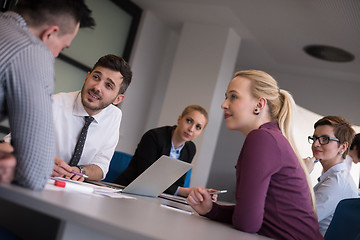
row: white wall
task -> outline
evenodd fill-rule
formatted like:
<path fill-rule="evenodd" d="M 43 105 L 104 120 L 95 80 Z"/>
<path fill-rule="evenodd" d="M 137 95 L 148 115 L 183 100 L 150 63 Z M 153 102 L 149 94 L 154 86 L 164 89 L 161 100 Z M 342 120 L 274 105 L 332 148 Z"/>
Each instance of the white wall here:
<path fill-rule="evenodd" d="M 133 153 L 140 138 L 145 131 L 158 125 L 163 105 L 164 98 L 168 90 L 167 82 L 173 67 L 174 52 L 178 47 L 179 34 L 172 31 L 150 12 L 144 12 L 136 43 L 134 49 L 131 63 L 134 74 L 134 78 L 126 94 L 125 100 L 121 107 L 124 115 L 120 133 L 120 140 L 117 150 Z M 360 109 L 356 104 L 360 101 L 358 91 L 360 83 L 349 82 L 344 78 L 330 77 L 325 79 L 306 71 L 298 71 L 294 74 L 286 70 L 268 66 L 263 66 L 259 68 L 275 76 L 281 88 L 288 90 L 292 93 L 297 104 L 321 115 L 341 115 L 349 119 L 352 123 L 360 125 Z M 240 133 L 228 131 L 222 123 L 213 159 L 208 163 L 211 168 L 207 186 L 228 189 L 230 193 L 222 195 L 219 199 L 231 200 L 235 181 L 235 166 L 244 138 Z M 167 119 L 166 124 L 171 124 L 172 118 L 175 124 L 176 116 L 171 116 Z M 255 68 L 259 66 L 247 66 L 243 68 L 239 67 L 235 70 Z M 246 56 L 244 56 L 244 64 L 246 61 Z M 307 139 L 302 140 L 307 143 Z"/>
<path fill-rule="evenodd" d="M 145 131 L 151 128 L 156 127 L 159 115 L 162 105 L 162 100 L 164 96 L 164 92 L 167 86 L 168 72 L 171 67 L 175 46 L 177 42 L 177 35 L 165 25 L 150 12 L 145 11 L 143 13 L 130 63 L 133 73 L 133 79 L 125 95 L 125 98 L 120 107 L 123 112 L 123 117 L 120 130 L 120 139 L 116 150 L 133 154 L 142 135 Z"/>
<path fill-rule="evenodd" d="M 203 133 L 195 141 L 197 152 L 192 162 L 193 166 L 191 181 L 191 185 L 205 185 L 209 176 L 210 165 L 223 116 L 219 107 L 223 99 L 226 86 L 232 75 L 240 43 L 240 38 L 231 28 L 211 25 L 186 22 L 182 28 L 169 80 L 159 121 L 160 125 L 166 125 L 177 117 L 187 105 L 197 104 L 207 109 L 209 117 L 209 122 Z"/>
<path fill-rule="evenodd" d="M 360 109 L 357 105 L 360 101 L 360 96 L 359 92 L 360 86 L 360 82 L 353 82 L 349 81 L 345 78 L 340 79 L 338 78 L 322 78 L 305 72 L 301 74 L 293 74 L 285 72 L 270 72 L 278 81 L 281 88 L 289 90 L 292 94 L 297 104 L 311 111 L 324 116 L 329 115 L 340 115 L 345 117 L 353 124 L 360 125 Z"/>

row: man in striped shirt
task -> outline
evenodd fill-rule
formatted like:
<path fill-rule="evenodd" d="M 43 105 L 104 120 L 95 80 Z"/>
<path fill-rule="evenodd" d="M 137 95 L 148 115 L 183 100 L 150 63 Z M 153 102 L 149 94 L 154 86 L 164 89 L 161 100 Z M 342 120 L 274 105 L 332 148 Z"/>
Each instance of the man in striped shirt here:
<path fill-rule="evenodd" d="M 53 122 L 51 106 L 51 97 L 54 86 L 54 58 L 58 56 L 61 50 L 68 47 L 78 31 L 79 27 L 93 27 L 95 23 L 90 11 L 83 0 L 19 0 L 14 9 L 4 13 L 0 13 L 0 120 L 8 117 L 12 134 L 12 143 L 16 160 L 15 175 L 13 165 L 2 163 L 14 162 L 12 157 L 0 151 L 0 182 L 9 182 L 14 175 L 14 182 L 24 187 L 36 190 L 41 190 L 51 175 L 54 163 L 55 148 Z"/>

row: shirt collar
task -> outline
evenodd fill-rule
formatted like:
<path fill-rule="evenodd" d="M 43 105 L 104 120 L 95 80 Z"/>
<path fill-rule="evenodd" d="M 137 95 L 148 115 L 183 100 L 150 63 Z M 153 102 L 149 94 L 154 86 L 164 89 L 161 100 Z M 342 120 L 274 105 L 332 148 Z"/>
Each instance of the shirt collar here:
<path fill-rule="evenodd" d="M 173 141 L 171 141 L 171 151 L 173 151 L 179 153 L 180 153 L 183 148 L 185 144 L 186 143 L 183 144 L 179 147 L 175 149 L 174 144 L 173 146 Z"/>
<path fill-rule="evenodd" d="M 266 123 L 265 123 L 259 127 L 259 129 L 263 128 L 274 129 L 279 129 L 278 123 L 276 122 L 268 122 Z"/>
<path fill-rule="evenodd" d="M 31 32 L 29 27 L 27 23 L 23 17 L 19 14 L 15 12 L 11 11 L 6 11 L 8 12 L 1 13 L 1 18 L 10 19 L 28 34 L 28 37 L 34 42 L 38 43 L 42 45 L 50 52 L 49 48 L 42 42 L 40 38 L 35 35 Z"/>
<path fill-rule="evenodd" d="M 324 181 L 327 177 L 335 172 L 338 172 L 343 170 L 347 170 L 347 168 L 344 162 L 340 163 L 339 163 L 335 165 L 329 169 L 318 178 L 318 182 L 320 182 Z"/>
<path fill-rule="evenodd" d="M 6 18 L 10 18 L 14 19 L 19 26 L 24 29 L 28 29 L 28 28 L 27 24 L 25 20 L 22 16 L 15 12 L 9 11 L 4 13 L 3 13 L 2 17 Z"/>

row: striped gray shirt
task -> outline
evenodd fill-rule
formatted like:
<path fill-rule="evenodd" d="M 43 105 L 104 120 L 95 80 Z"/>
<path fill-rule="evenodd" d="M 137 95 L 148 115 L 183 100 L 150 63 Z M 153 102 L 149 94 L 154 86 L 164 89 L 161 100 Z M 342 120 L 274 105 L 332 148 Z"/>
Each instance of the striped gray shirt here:
<path fill-rule="evenodd" d="M 0 119 L 9 118 L 10 127 L 12 135 L 12 144 L 15 150 L 14 153 L 17 160 L 15 182 L 27 188 L 38 190 L 42 189 L 51 175 L 54 163 L 55 149 L 53 122 L 51 106 L 51 96 L 53 92 L 54 84 L 54 58 L 48 48 L 39 39 L 30 32 L 24 19 L 16 13 L 12 12 L 0 13 Z"/>

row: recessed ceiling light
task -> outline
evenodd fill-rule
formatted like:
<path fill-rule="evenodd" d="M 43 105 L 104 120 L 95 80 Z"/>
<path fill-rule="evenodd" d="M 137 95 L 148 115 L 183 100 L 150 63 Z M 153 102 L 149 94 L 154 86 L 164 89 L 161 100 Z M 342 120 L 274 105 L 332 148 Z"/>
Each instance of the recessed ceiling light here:
<path fill-rule="evenodd" d="M 349 62 L 354 60 L 355 59 L 354 55 L 342 49 L 336 47 L 321 45 L 311 45 L 304 47 L 304 51 L 308 54 L 316 58 L 328 61 L 337 62 Z"/>

